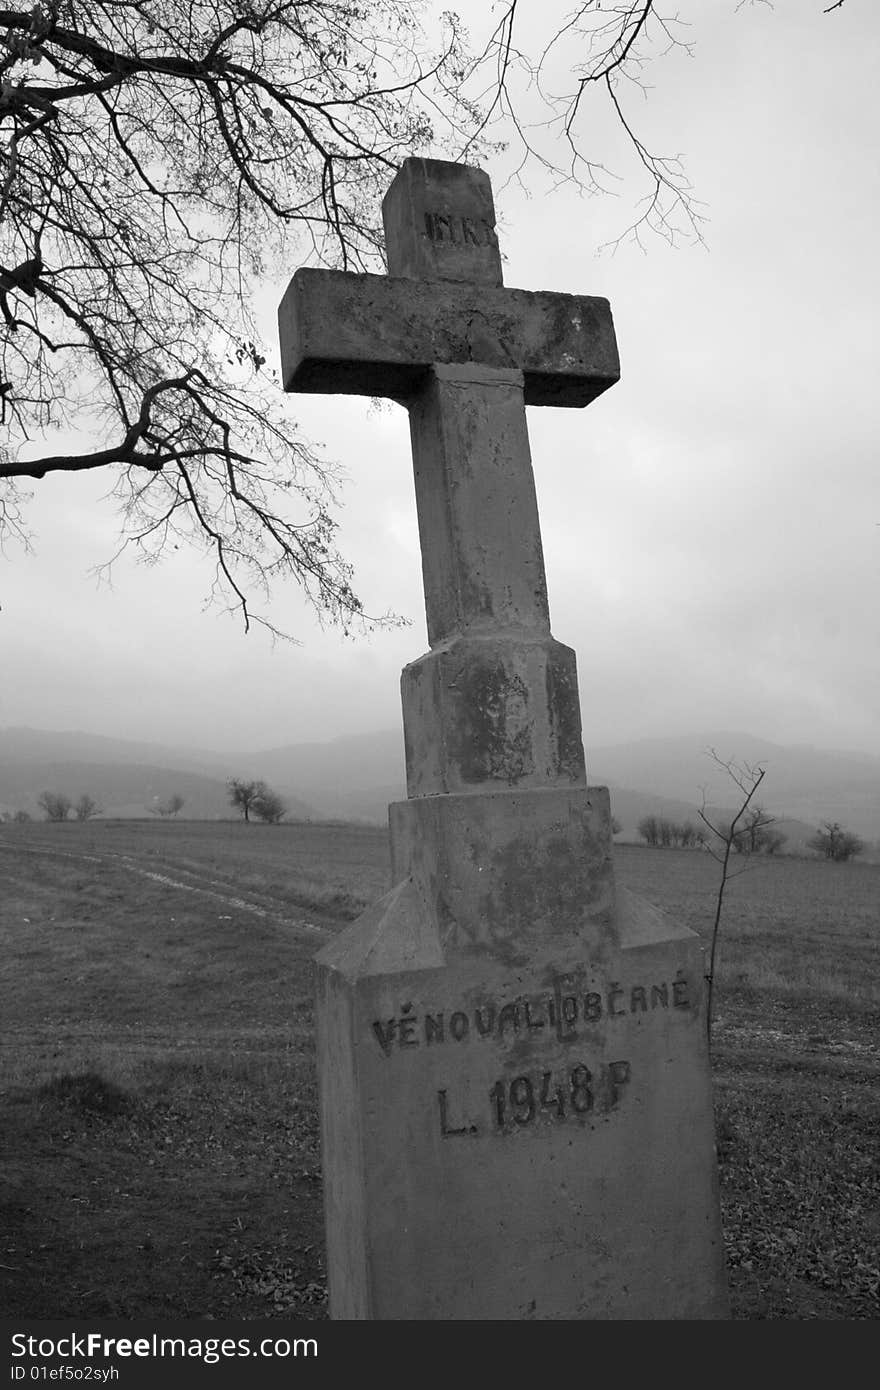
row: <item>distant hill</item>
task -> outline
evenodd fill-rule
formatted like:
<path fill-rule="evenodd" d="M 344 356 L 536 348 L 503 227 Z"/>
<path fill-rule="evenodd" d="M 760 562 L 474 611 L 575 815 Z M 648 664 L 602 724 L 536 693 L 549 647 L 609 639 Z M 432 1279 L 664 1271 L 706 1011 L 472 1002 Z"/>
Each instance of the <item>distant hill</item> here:
<path fill-rule="evenodd" d="M 74 732 L 11 728 L 0 731 L 0 810 L 35 809 L 36 799 L 43 790 L 63 790 L 76 797 L 85 790 L 107 808 L 106 814 L 143 814 L 144 801 L 171 780 L 175 785 L 158 793 L 160 800 L 176 792 L 187 799 L 183 817 L 211 818 L 231 815 L 224 786 L 228 777 L 263 778 L 284 797 L 294 818 L 344 818 L 385 821 L 388 802 L 406 795 L 402 734 L 394 731 L 259 751 L 190 749 Z M 136 769 L 128 783 L 108 775 L 110 769 Z M 188 796 L 182 774 L 192 778 Z M 111 805 L 140 809 L 111 810 Z"/>
<path fill-rule="evenodd" d="M 9 753 L 15 741 L 9 738 L 10 730 L 0 733 L 0 813 L 22 810 L 39 817 L 38 798 L 45 791 L 66 793 L 74 802 L 84 793 L 94 798 L 104 816 L 118 818 L 142 816 L 175 794 L 184 798 L 181 818 L 202 819 L 222 819 L 235 814 L 228 800 L 225 777 L 209 776 L 186 769 L 186 753 L 176 760 L 174 751 L 148 745 L 124 745 L 114 749 L 112 740 L 97 741 L 86 735 L 79 747 L 76 735 L 50 736 L 43 747 L 36 731 L 26 731 L 32 737 L 21 741 L 16 757 Z M 299 798 L 286 796 L 289 819 L 313 819 L 316 811 Z M 130 754 L 136 747 L 142 758 L 152 752 L 156 761 L 131 761 Z M 97 751 L 109 759 L 116 752 L 119 761 L 96 761 L 92 755 Z M 177 765 L 160 765 L 157 758 L 163 754 Z M 65 756 L 52 756 L 55 748 Z"/>
<path fill-rule="evenodd" d="M 837 820 L 872 842 L 880 838 L 880 757 L 803 748 L 786 748 L 741 732 L 709 732 L 688 738 L 648 740 L 587 750 L 589 782 L 610 787 L 613 812 L 634 839 L 638 819 L 653 812 L 677 820 L 696 818 L 704 786 L 708 805 L 727 807 L 735 800 L 735 786 L 703 751 L 714 746 L 721 757 L 765 765 L 767 772 L 758 801 L 781 820 L 780 829 L 788 835 L 791 847 L 803 845 L 823 819 Z M 293 745 L 251 754 L 246 762 L 281 790 L 298 793 L 322 814 L 385 821 L 388 801 L 406 797 L 402 734 L 396 729 L 370 734 L 337 739 L 327 743 Z"/>
<path fill-rule="evenodd" d="M 722 758 L 764 766 L 767 772 L 757 800 L 780 818 L 806 823 L 812 833 L 823 820 L 837 820 L 871 842 L 880 838 L 880 758 L 870 755 L 817 749 L 807 746 L 781 746 L 740 731 L 710 731 L 693 737 L 645 740 L 588 750 L 589 780 L 700 804 L 702 787 L 706 788 L 706 801 L 728 806 L 735 798 L 731 781 L 704 751 L 713 747 Z"/>
<path fill-rule="evenodd" d="M 294 791 L 326 816 L 385 822 L 389 802 L 406 798 L 406 779 L 402 731 L 386 730 L 375 733 L 338 738 L 329 742 L 292 745 L 252 753 L 246 756 L 246 765 L 286 795 Z"/>
<path fill-rule="evenodd" d="M 214 818 L 231 815 L 224 783 L 229 776 L 262 777 L 287 800 L 292 818 L 386 820 L 388 802 L 406 797 L 403 740 L 399 729 L 257 750 L 226 751 L 190 749 L 67 732 L 0 729 L 0 810 L 36 809 L 36 799 L 43 790 L 63 790 L 75 798 L 84 791 L 96 798 L 109 815 L 142 815 L 146 806 L 175 794 L 185 797 L 184 817 Z M 758 801 L 781 820 L 780 829 L 789 836 L 789 848 L 801 847 L 823 819 L 837 820 L 872 843 L 880 839 L 880 758 L 853 753 L 780 746 L 740 731 L 712 731 L 686 738 L 653 739 L 586 750 L 590 784 L 610 786 L 613 811 L 623 825 L 625 838 L 636 838 L 636 824 L 646 813 L 695 821 L 704 786 L 708 805 L 730 806 L 735 799 L 733 784 L 703 751 L 713 746 L 721 757 L 764 766 L 768 770 Z"/>
<path fill-rule="evenodd" d="M 125 740 L 76 731 L 54 731 L 13 727 L 0 730 L 0 764 L 10 761 L 52 763 L 84 762 L 115 766 L 132 764 L 183 769 L 215 776 L 235 759 L 235 755 L 226 755 L 206 750 L 185 749 L 181 747 L 134 740 Z"/>

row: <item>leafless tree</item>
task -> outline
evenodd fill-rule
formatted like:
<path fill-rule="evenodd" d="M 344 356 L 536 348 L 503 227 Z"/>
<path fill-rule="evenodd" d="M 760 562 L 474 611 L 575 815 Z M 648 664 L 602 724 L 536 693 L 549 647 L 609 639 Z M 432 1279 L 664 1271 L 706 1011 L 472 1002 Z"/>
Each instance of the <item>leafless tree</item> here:
<path fill-rule="evenodd" d="M 152 813 L 164 818 L 176 816 L 183 807 L 185 803 L 185 799 L 178 794 L 174 794 L 165 801 L 160 803 L 156 803 L 149 808 Z"/>
<path fill-rule="evenodd" d="M 742 799 L 729 821 L 718 824 L 709 817 L 705 790 L 699 816 L 715 839 L 707 843 L 708 850 L 721 866 L 721 871 L 715 905 L 714 919 L 712 924 L 709 967 L 707 975 L 707 1000 L 706 1017 L 707 1035 L 711 1043 L 712 1011 L 717 945 L 725 892 L 728 881 L 737 875 L 730 870 L 730 858 L 743 827 L 743 820 L 747 816 L 752 800 L 766 774 L 766 769 L 758 765 L 740 764 L 731 759 L 722 759 L 714 748 L 707 751 L 718 767 L 724 770 L 740 791 Z"/>
<path fill-rule="evenodd" d="M 697 827 L 690 821 L 684 821 L 678 828 L 679 837 L 682 847 L 686 848 L 690 848 L 697 844 Z"/>
<path fill-rule="evenodd" d="M 253 319 L 256 288 L 283 249 L 289 264 L 307 258 L 358 269 L 378 263 L 378 193 L 402 157 L 431 140 L 430 104 L 442 104 L 451 123 L 475 124 L 468 104 L 455 93 L 463 62 L 458 26 L 451 21 L 435 55 L 424 46 L 412 7 L 401 0 L 313 0 L 38 0 L 37 5 L 1 11 L 6 43 L 0 51 L 0 312 L 4 321 L 0 397 L 11 440 L 0 460 L 5 528 L 24 529 L 13 480 L 112 467 L 128 540 L 149 560 L 183 538 L 214 552 L 216 592 L 251 621 L 248 593 L 288 576 L 298 580 L 320 614 L 345 625 L 363 614 L 334 537 L 335 470 L 296 432 Z M 58 451 L 53 434 L 62 425 L 87 432 L 88 447 Z"/>
<path fill-rule="evenodd" d="M 704 217 L 679 157 L 654 152 L 631 110 L 635 99 L 646 95 L 646 68 L 672 51 L 694 52 L 688 29 L 672 12 L 661 13 L 655 0 L 623 0 L 599 5 L 586 0 L 573 6 L 557 29 L 547 32 L 536 54 L 519 43 L 520 24 L 525 7 L 517 0 L 510 0 L 501 7 L 498 24 L 482 57 L 493 60 L 497 77 L 490 87 L 480 132 L 491 127 L 492 117 L 503 116 L 520 159 L 514 176 L 521 179 L 535 163 L 544 166 L 555 183 L 569 182 L 593 194 L 619 190 L 619 176 L 609 168 L 603 153 L 587 142 L 597 99 L 611 107 L 626 140 L 640 191 L 637 214 L 611 245 L 630 238 L 640 246 L 648 233 L 675 245 L 683 239 L 701 242 Z M 523 87 L 536 97 L 539 114 L 523 121 Z"/>
<path fill-rule="evenodd" d="M 45 791 L 39 796 L 37 804 L 46 813 L 46 819 L 53 822 L 65 821 L 72 807 L 72 802 L 70 797 L 63 793 Z"/>
<path fill-rule="evenodd" d="M 99 814 L 102 809 L 93 798 L 87 794 L 84 794 L 79 797 L 73 808 L 75 816 L 78 821 L 84 822 Z"/>
<path fill-rule="evenodd" d="M 228 780 L 227 785 L 230 804 L 241 810 L 244 820 L 249 822 L 251 810 L 256 813 L 257 805 L 262 798 L 274 795 L 263 780 L 247 780 L 234 778 Z"/>
<path fill-rule="evenodd" d="M 650 846 L 655 846 L 659 843 L 660 829 L 659 819 L 653 815 L 649 815 L 642 818 L 639 822 L 637 828 L 638 832 Z"/>
<path fill-rule="evenodd" d="M 658 828 L 659 842 L 662 847 L 668 848 L 672 845 L 675 828 L 674 824 L 666 817 L 660 817 L 658 821 Z"/>

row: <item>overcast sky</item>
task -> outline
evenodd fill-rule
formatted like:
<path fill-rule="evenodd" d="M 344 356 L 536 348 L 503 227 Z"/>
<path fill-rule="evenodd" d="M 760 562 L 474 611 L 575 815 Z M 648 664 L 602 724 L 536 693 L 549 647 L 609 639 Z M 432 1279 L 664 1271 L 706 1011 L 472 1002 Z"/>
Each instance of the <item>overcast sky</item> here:
<path fill-rule="evenodd" d="M 782 0 L 773 7 L 708 0 L 682 9 L 694 17 L 695 56 L 656 65 L 647 101 L 630 97 L 632 115 L 661 152 L 682 152 L 696 195 L 705 202 L 707 248 L 670 250 L 659 242 L 596 257 L 596 248 L 626 226 L 634 184 L 605 200 L 499 191 L 501 170 L 493 170 L 507 285 L 606 295 L 612 303 L 622 362 L 622 381 L 586 410 L 531 409 L 529 416 L 554 634 L 577 650 L 586 748 L 647 736 L 736 727 L 777 741 L 880 752 L 880 465 L 880 392 L 877 385 L 878 89 L 880 22 L 876 6 L 857 0 L 823 16 L 823 0 Z M 412 620 L 409 628 L 350 639 L 320 628 L 293 588 L 277 593 L 273 617 L 303 644 L 275 647 L 258 629 L 245 637 L 237 620 L 202 608 L 212 574 L 181 551 L 153 570 L 120 560 L 112 589 L 97 588 L 88 570 L 115 550 L 116 523 L 101 474 L 50 477 L 34 485 L 35 555 L 9 548 L 2 570 L 0 725 L 68 729 L 218 748 L 268 747 L 399 725 L 399 668 L 427 648 L 406 414 L 394 405 L 376 413 L 361 399 L 308 397 L 291 401 L 295 418 L 347 468 L 341 535 L 368 610 L 394 609 Z"/>

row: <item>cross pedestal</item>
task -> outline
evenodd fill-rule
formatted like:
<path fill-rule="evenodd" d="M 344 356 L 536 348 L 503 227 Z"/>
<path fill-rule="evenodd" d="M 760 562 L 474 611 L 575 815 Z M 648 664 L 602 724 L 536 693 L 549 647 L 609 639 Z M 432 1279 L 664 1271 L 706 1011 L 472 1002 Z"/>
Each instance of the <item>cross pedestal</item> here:
<path fill-rule="evenodd" d="M 409 410 L 430 651 L 402 672 L 408 800 L 390 806 L 393 889 L 317 957 L 317 1036 L 331 1316 L 369 1319 L 702 1318 L 727 1315 L 704 1011 L 704 962 L 698 937 L 614 884 L 608 790 L 587 787 L 574 653 L 552 637 L 524 405 L 585 406 L 620 376 L 610 308 L 604 299 L 504 288 L 490 183 L 479 169 L 412 158 L 403 164 L 383 203 L 389 277 L 298 270 L 279 309 L 284 385 L 291 391 L 351 392 L 391 397 Z"/>

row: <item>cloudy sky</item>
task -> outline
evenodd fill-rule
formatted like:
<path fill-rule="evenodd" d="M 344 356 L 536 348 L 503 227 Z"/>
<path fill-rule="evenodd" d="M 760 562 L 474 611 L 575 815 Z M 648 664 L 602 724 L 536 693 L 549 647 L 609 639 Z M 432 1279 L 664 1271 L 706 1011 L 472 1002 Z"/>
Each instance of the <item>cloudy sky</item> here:
<path fill-rule="evenodd" d="M 606 295 L 612 303 L 622 360 L 622 381 L 585 411 L 537 409 L 528 412 L 555 635 L 578 652 L 585 739 L 588 748 L 639 737 L 734 727 L 777 741 L 880 752 L 880 393 L 877 386 L 878 89 L 880 14 L 864 0 L 823 16 L 823 0 L 781 0 L 773 7 L 706 0 L 684 6 L 696 52 L 655 65 L 647 98 L 629 95 L 630 113 L 658 151 L 682 154 L 696 195 L 705 203 L 707 249 L 622 245 L 613 256 L 596 249 L 627 226 L 638 187 L 627 179 L 605 200 L 502 188 L 504 165 L 492 168 L 508 286 Z M 115 566 L 113 588 L 97 587 L 89 569 L 115 551 L 116 521 L 99 473 L 37 482 L 29 519 L 38 539 L 32 556 L 10 547 L 0 570 L 0 725 L 69 729 L 219 748 L 315 741 L 399 725 L 398 670 L 427 648 L 406 415 L 395 405 L 376 412 L 362 399 L 308 397 L 290 403 L 297 420 L 349 470 L 342 500 L 342 538 L 368 609 L 405 614 L 410 627 L 349 639 L 320 628 L 293 588 L 277 592 L 272 616 L 302 643 L 284 647 L 203 605 L 212 574 L 182 551 L 152 570 L 124 558 Z M 591 113 L 601 158 L 614 165 L 619 148 L 604 116 Z"/>

